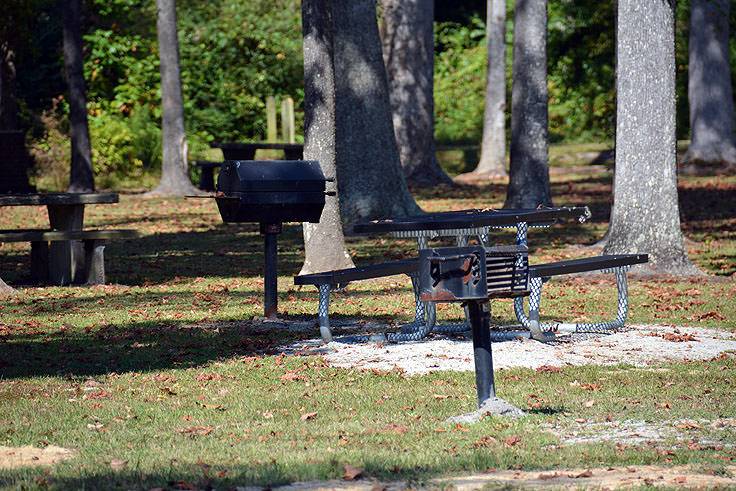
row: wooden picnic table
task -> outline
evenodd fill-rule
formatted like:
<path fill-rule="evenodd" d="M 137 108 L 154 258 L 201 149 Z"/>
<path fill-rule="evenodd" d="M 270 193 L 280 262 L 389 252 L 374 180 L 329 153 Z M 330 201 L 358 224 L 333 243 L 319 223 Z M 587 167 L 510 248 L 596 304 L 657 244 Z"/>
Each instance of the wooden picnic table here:
<path fill-rule="evenodd" d="M 91 283 L 104 282 L 104 271 L 102 251 L 104 240 L 134 238 L 140 235 L 136 230 L 84 230 L 84 210 L 86 205 L 95 204 L 113 204 L 119 201 L 119 193 L 50 193 L 4 194 L 0 195 L 0 207 L 13 206 L 43 206 L 47 207 L 50 229 L 21 229 L 0 231 L 0 242 L 31 242 L 31 275 L 33 279 L 55 285 L 63 285 L 82 282 Z"/>
<path fill-rule="evenodd" d="M 265 150 L 283 150 L 285 155 L 285 160 L 303 160 L 303 144 L 291 143 L 244 142 L 212 142 L 209 147 L 215 148 L 219 148 L 223 153 L 224 160 L 254 160 L 256 151 L 260 149 Z M 196 161 L 195 165 L 200 168 L 200 174 L 199 189 L 206 191 L 215 191 L 214 174 L 214 170 L 221 166 L 223 162 L 203 161 Z"/>
<path fill-rule="evenodd" d="M 254 160 L 256 151 L 260 149 L 267 150 L 283 150 L 285 154 L 285 160 L 303 160 L 303 144 L 293 143 L 278 143 L 256 142 L 214 142 L 209 145 L 213 148 L 221 148 L 225 160 Z"/>

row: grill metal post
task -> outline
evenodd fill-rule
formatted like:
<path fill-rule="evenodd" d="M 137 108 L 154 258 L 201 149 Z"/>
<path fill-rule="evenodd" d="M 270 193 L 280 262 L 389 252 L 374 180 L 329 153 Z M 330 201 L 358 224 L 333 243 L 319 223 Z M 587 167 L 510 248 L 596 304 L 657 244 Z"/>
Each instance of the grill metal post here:
<path fill-rule="evenodd" d="M 475 365 L 476 383 L 479 407 L 481 407 L 486 400 L 492 397 L 496 397 L 491 346 L 490 327 L 490 302 L 486 299 L 482 300 L 471 300 L 467 302 L 471 326 Z"/>
<path fill-rule="evenodd" d="M 264 270 L 264 317 L 271 319 L 277 318 L 277 237 L 281 230 L 281 223 L 260 223 L 260 232 L 264 237 L 264 257 L 265 261 Z"/>

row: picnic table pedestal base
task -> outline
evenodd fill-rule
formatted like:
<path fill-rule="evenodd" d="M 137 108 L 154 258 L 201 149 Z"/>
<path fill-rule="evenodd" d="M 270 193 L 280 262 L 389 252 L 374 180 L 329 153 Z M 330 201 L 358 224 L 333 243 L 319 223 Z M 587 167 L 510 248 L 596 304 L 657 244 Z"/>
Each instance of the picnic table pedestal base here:
<path fill-rule="evenodd" d="M 48 247 L 48 281 L 52 284 L 65 285 L 87 281 L 81 277 L 85 269 L 85 251 L 82 241 L 59 241 L 50 243 Z M 52 230 L 67 231 L 82 230 L 84 218 L 84 204 L 55 204 L 48 206 L 49 222 Z"/>

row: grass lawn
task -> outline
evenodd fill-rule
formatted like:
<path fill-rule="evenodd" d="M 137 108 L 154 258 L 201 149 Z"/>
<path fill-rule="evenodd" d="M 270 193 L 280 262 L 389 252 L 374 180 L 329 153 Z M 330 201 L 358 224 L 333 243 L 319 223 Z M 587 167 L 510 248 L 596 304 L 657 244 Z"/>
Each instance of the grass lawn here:
<path fill-rule="evenodd" d="M 251 485 L 268 487 L 301 480 L 342 478 L 348 465 L 361 470 L 364 479 L 403 480 L 418 486 L 433 478 L 471 472 L 645 465 L 687 465 L 696 472 L 730 476 L 736 452 L 736 356 L 727 353 L 711 360 L 670 364 L 565 367 L 559 371 L 507 369 L 496 376 L 498 395 L 528 412 L 521 420 L 486 419 L 475 425 L 446 424 L 445 419 L 476 407 L 473 373 L 440 372 L 409 377 L 401 372 L 330 367 L 319 357 L 285 357 L 276 348 L 283 343 L 319 336 L 315 323 L 310 331 L 275 330 L 262 320 L 262 243 L 257 224 L 223 224 L 212 200 L 147 198 L 122 194 L 118 205 L 87 206 L 85 221 L 89 227 L 139 228 L 143 239 L 109 243 L 106 248 L 107 286 L 67 288 L 24 286 L 29 268 L 29 244 L 2 244 L 0 276 L 18 292 L 0 300 L 0 447 L 74 448 L 75 457 L 50 465 L 0 469 L 0 487 L 10 489 L 152 489 L 230 488 Z M 629 323 L 692 325 L 736 331 L 736 176 L 680 176 L 681 217 L 690 257 L 709 276 L 698 279 L 631 280 Z M 589 223 L 532 230 L 529 243 L 533 262 L 593 255 L 597 250 L 577 245 L 593 245 L 605 233 L 611 200 L 611 172 L 601 165 L 591 173 L 572 167 L 552 174 L 554 202 L 559 205 L 589 205 L 594 215 Z M 357 284 L 330 305 L 336 319 L 406 322 L 413 317 L 413 300 L 408 282 L 397 277 Z M 616 287 L 612 278 L 555 280 L 545 288 L 543 314 L 585 320 L 614 308 L 615 295 L 600 295 Z M 283 319 L 308 323 L 316 320 L 317 289 L 294 287 L 292 279 L 303 262 L 302 239 L 298 224 L 290 224 L 279 237 L 279 313 Z M 431 211 L 503 205 L 504 183 L 415 191 L 421 208 Z M 416 244 L 388 237 L 351 237 L 346 241 L 356 264 L 411 257 Z M 49 222 L 45 212 L 36 207 L 0 208 L 0 229 L 43 227 Z M 584 438 L 629 425 L 656 428 L 660 436 L 629 440 Z M 512 323 L 512 311 L 504 306 L 493 310 L 499 323 Z"/>

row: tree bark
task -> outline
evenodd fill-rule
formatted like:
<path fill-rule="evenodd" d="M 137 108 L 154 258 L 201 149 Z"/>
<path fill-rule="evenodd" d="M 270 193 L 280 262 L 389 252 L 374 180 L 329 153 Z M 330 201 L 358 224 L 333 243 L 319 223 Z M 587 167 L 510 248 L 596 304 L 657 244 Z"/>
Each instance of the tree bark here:
<path fill-rule="evenodd" d="M 162 172 L 160 184 L 147 195 L 152 196 L 181 196 L 201 193 L 191 182 L 188 176 L 187 146 L 184 117 L 177 30 L 176 0 L 156 0 L 157 14 L 157 27 L 159 48 L 162 103 Z"/>
<path fill-rule="evenodd" d="M 517 0 L 514 9 L 514 45 L 511 129 L 510 160 L 510 175 L 506 201 L 504 207 L 509 208 L 535 208 L 541 205 L 548 206 L 552 205 L 549 178 L 549 162 L 547 66 L 546 51 L 547 25 L 547 0 Z"/>
<path fill-rule="evenodd" d="M 335 126 L 335 86 L 333 60 L 333 42 L 330 0 L 302 0 L 302 16 L 305 94 L 304 159 L 318 161 L 326 177 L 337 177 Z M 304 223 L 303 230 L 305 249 L 305 261 L 299 274 L 304 274 L 353 267 L 353 263 L 346 249 L 342 227 L 338 198 L 334 196 L 326 196 L 326 202 L 318 224 Z M 337 187 L 335 183 L 327 182 L 327 191 L 335 191 Z"/>
<path fill-rule="evenodd" d="M 12 294 L 16 292 L 13 288 L 9 286 L 0 278 L 0 296 L 6 296 Z"/>
<path fill-rule="evenodd" d="M 729 10 L 731 0 L 692 0 L 690 10 L 689 65 L 688 98 L 690 113 L 691 143 L 683 159 L 683 163 L 736 166 L 736 125 L 734 121 L 734 108 L 729 59 Z"/>
<path fill-rule="evenodd" d="M 480 160 L 473 174 L 494 178 L 502 178 L 508 176 L 505 165 L 506 153 L 505 113 L 506 105 L 505 63 L 506 0 L 487 0 L 486 32 L 487 46 L 487 62 L 483 130 Z"/>
<path fill-rule="evenodd" d="M 336 162 L 338 173 L 338 193 L 343 224 L 347 226 L 360 219 L 404 216 L 422 212 L 408 190 L 402 170 L 392 123 L 385 68 L 383 63 L 374 0 L 355 0 L 351 1 L 333 0 L 330 5 L 332 9 L 335 93 Z"/>
<path fill-rule="evenodd" d="M 614 182 L 614 201 L 607 241 L 603 254 L 649 253 L 649 264 L 634 268 L 640 273 L 698 274 L 687 256 L 680 227 L 676 174 L 675 90 L 674 0 L 618 0 L 617 17 L 616 88 L 617 92 L 616 163 Z"/>
<path fill-rule="evenodd" d="M 383 0 L 382 5 L 382 23 L 381 36 L 383 57 L 388 78 L 389 94 L 394 129 L 404 175 L 409 185 L 426 187 L 441 184 L 455 185 L 453 180 L 441 168 L 435 154 L 434 131 L 433 74 L 434 43 L 433 38 L 434 0 Z"/>
<path fill-rule="evenodd" d="M 70 113 L 71 161 L 69 192 L 94 192 L 94 179 L 86 102 L 86 91 L 83 67 L 83 49 L 80 16 L 80 0 L 59 0 L 61 8 L 63 25 L 63 48 L 66 76 L 68 87 L 68 98 Z"/>

